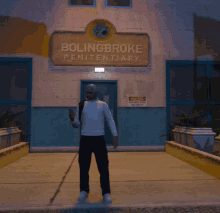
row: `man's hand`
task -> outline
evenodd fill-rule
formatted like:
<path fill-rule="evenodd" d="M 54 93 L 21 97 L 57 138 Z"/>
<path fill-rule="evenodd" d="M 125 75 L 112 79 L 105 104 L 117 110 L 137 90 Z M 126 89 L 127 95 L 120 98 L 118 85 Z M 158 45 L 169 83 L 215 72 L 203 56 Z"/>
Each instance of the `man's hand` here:
<path fill-rule="evenodd" d="M 118 136 L 113 136 L 112 145 L 113 143 L 114 149 L 118 146 Z"/>
<path fill-rule="evenodd" d="M 75 113 L 73 111 L 69 110 L 69 116 L 71 121 L 73 122 L 74 121 Z"/>

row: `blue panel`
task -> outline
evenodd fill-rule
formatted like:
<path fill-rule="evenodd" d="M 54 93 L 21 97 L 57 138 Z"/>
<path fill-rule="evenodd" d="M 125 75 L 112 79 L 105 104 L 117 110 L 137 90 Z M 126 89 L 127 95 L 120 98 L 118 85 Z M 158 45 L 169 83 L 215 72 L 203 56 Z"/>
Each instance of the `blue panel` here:
<path fill-rule="evenodd" d="M 73 128 L 69 121 L 68 108 L 60 107 L 61 108 L 51 107 L 35 107 L 32 111 L 32 129 L 31 131 L 32 135 L 31 146 L 34 147 L 38 147 L 63 146 L 78 146 L 79 139 L 78 135 L 79 129 Z M 77 108 L 70 107 L 75 113 L 76 109 Z"/>
<path fill-rule="evenodd" d="M 119 132 L 121 136 L 120 139 L 120 146 L 160 146 L 165 144 L 166 137 L 159 137 L 167 132 L 165 132 L 166 126 L 165 124 L 166 120 L 166 108 L 136 108 L 119 108 L 118 111 L 119 116 L 118 117 Z"/>
<path fill-rule="evenodd" d="M 166 137 L 159 137 L 165 133 L 166 127 L 165 121 L 166 121 L 166 108 L 118 108 L 118 126 L 115 117 L 114 119 L 116 123 L 117 128 L 119 137 L 119 146 L 160 146 L 165 144 Z M 31 131 L 32 135 L 31 146 L 34 147 L 66 146 L 79 146 L 80 136 L 80 132 L 78 128 L 73 128 L 69 121 L 68 112 L 68 108 L 43 107 L 35 107 L 32 111 L 32 118 L 33 118 Z M 76 107 L 71 107 L 75 113 L 76 111 Z"/>

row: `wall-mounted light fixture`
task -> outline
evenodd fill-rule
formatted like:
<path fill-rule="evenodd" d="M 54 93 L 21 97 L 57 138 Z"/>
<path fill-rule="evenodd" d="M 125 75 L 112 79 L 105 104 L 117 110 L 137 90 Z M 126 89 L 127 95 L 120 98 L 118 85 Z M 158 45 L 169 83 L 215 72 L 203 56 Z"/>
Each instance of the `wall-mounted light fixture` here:
<path fill-rule="evenodd" d="M 95 72 L 105 72 L 105 68 L 97 67 L 95 67 Z"/>

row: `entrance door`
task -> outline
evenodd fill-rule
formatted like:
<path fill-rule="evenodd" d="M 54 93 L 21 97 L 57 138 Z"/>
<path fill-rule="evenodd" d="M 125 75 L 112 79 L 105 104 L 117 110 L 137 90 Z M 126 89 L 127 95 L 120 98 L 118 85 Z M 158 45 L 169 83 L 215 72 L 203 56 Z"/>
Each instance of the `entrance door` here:
<path fill-rule="evenodd" d="M 110 110 L 117 128 L 117 81 L 103 80 L 102 81 L 98 80 L 82 80 L 81 83 L 81 100 L 85 100 L 86 98 L 86 86 L 89 84 L 95 84 L 97 88 L 97 96 L 99 100 L 106 102 Z M 106 118 L 104 118 L 105 140 L 107 146 L 112 146 L 112 134 L 109 126 L 107 122 Z"/>

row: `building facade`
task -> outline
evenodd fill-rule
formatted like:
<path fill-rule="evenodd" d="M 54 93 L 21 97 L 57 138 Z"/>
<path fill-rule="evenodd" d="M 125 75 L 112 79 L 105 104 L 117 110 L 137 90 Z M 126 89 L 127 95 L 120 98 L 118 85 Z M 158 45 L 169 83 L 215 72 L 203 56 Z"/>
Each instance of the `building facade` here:
<path fill-rule="evenodd" d="M 97 84 L 99 98 L 107 103 L 115 120 L 119 138 L 119 147 L 150 147 L 157 148 L 164 147 L 165 141 L 170 140 L 169 136 L 161 136 L 169 133 L 170 129 L 169 125 L 174 122 L 176 113 L 181 110 L 187 113 L 191 113 L 193 109 L 203 110 L 210 122 L 218 121 L 217 116 L 220 110 L 220 97 L 217 93 L 220 80 L 220 44 L 218 38 L 220 26 L 219 8 L 220 4 L 219 0 L 186 1 L 166 0 L 66 0 L 39 0 L 1 1 L 0 22 L 0 35 L 1 39 L 0 50 L 0 85 L 2 92 L 0 96 L 0 115 L 9 108 L 13 113 L 24 112 L 17 117 L 24 126 L 26 141 L 30 143 L 30 151 L 43 150 L 55 147 L 59 150 L 71 150 L 79 145 L 80 135 L 80 129 L 74 129 L 69 121 L 68 108 L 75 110 L 79 102 L 85 98 L 85 86 L 91 83 Z M 112 134 L 105 120 L 106 145 L 111 146 Z"/>

